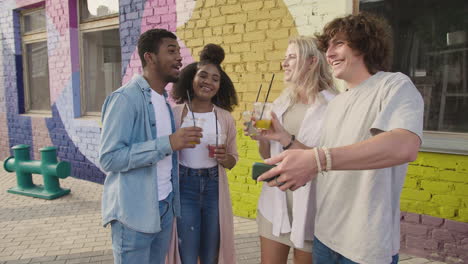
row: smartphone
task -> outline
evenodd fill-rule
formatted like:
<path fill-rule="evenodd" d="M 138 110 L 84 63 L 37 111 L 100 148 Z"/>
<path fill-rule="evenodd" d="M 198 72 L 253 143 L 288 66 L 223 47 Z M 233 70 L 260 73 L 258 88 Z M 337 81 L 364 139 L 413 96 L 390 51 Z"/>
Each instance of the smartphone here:
<path fill-rule="evenodd" d="M 262 174 L 275 167 L 277 165 L 270 165 L 263 163 L 256 162 L 253 164 L 252 171 L 252 179 L 255 180 Z M 276 176 L 271 178 L 265 181 L 267 181 L 268 182 L 277 178 L 279 175 Z"/>

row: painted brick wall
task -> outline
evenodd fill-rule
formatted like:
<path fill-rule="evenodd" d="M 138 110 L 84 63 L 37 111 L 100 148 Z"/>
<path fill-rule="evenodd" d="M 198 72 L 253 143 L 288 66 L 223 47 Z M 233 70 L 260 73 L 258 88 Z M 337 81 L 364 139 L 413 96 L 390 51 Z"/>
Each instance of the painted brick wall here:
<path fill-rule="evenodd" d="M 451 220 L 424 215 L 402 212 L 401 223 L 401 251 L 410 254 L 450 263 L 468 263 L 468 224 Z"/>
<path fill-rule="evenodd" d="M 198 59 L 198 53 L 206 43 L 217 43 L 224 47 L 227 55 L 223 67 L 233 80 L 239 95 L 240 105 L 233 113 L 239 127 L 238 134 L 239 164 L 228 174 L 235 215 L 252 218 L 256 216 L 256 204 L 262 185 L 250 179 L 252 163 L 260 160 L 256 143 L 242 134 L 241 112 L 250 108 L 260 84 L 267 88 L 272 72 L 276 75 L 269 101 L 273 101 L 283 88 L 280 63 L 284 56 L 288 38 L 297 34 L 310 35 L 321 29 L 326 22 L 337 16 L 351 13 L 353 0 L 265 0 L 120 0 L 119 16 L 122 57 L 122 74 L 124 83 L 142 70 L 136 49 L 139 35 L 148 29 L 158 27 L 173 31 L 178 35 L 185 65 Z M 103 183 L 104 175 L 97 166 L 100 125 L 98 119 L 81 118 L 80 105 L 79 35 L 77 20 L 76 0 L 3 0 L 0 12 L 0 100 L 0 159 L 9 156 L 9 147 L 18 144 L 28 144 L 32 146 L 32 158 L 39 158 L 38 148 L 48 145 L 59 146 L 58 158 L 72 162 L 74 177 Z M 419 253 L 454 262 L 466 260 L 463 249 L 467 250 L 466 229 L 468 222 L 468 156 L 420 153 L 418 160 L 411 164 L 402 194 L 401 208 L 403 212 L 402 223 L 402 245 L 405 250 L 415 250 Z M 21 47 L 20 43 L 18 10 L 39 5 L 46 5 L 49 63 L 52 109 L 50 117 L 35 117 L 20 115 L 23 97 L 22 92 Z M 422 237 L 430 242 L 422 244 Z M 264 92 L 259 99 L 264 99 Z"/>
<path fill-rule="evenodd" d="M 80 91 L 79 74 L 77 17 L 76 0 L 18 1 L 4 0 L 0 12 L 0 20 L 2 59 L 2 65 L 0 75 L 0 90 L 5 101 L 0 101 L 0 120 L 4 125 L 0 130 L 0 135 L 8 134 L 8 137 L 0 137 L 0 154 L 3 158 L 9 155 L 9 148 L 18 144 L 27 144 L 31 146 L 31 159 L 40 159 L 39 149 L 45 146 L 54 145 L 58 147 L 58 158 L 72 163 L 72 176 L 96 182 L 103 182 L 105 176 L 96 165 L 100 132 L 98 120 L 78 119 L 73 118 L 79 115 L 79 97 Z M 45 6 L 47 35 L 48 57 L 51 99 L 51 112 L 49 116 L 41 116 L 21 115 L 24 111 L 23 102 L 23 92 L 21 39 L 19 25 L 19 11 L 33 7 Z"/>
<path fill-rule="evenodd" d="M 0 139 L 1 155 L 6 157 L 9 151 L 6 146 L 10 147 L 17 144 L 30 144 L 32 158 L 39 158 L 39 149 L 48 145 L 57 145 L 59 158 L 72 163 L 74 177 L 100 182 L 105 178 L 96 165 L 100 130 L 98 120 L 80 119 L 80 109 L 79 56 L 76 0 L 20 1 L 6 0 L 0 16 L 2 35 L 2 93 L 5 103 L 0 99 L 0 110 L 4 109 L 4 118 L 7 124 L 0 132 L 9 136 Z M 349 1 L 334 0 L 332 4 L 320 4 L 316 1 L 287 0 L 255 1 L 214 0 L 198 1 L 149 0 L 120 0 L 120 29 L 123 66 L 122 71 L 124 84 L 135 73 L 142 72 L 136 49 L 138 35 L 149 28 L 160 27 L 175 31 L 180 39 L 185 64 L 194 61 L 203 45 L 210 42 L 222 44 L 227 54 L 224 66 L 234 81 L 238 90 L 241 103 L 234 113 L 241 128 L 240 113 L 251 106 L 260 83 L 267 85 L 272 73 L 277 73 L 269 101 L 275 100 L 282 88 L 280 65 L 289 37 L 299 34 L 311 34 L 332 17 L 349 11 Z M 51 117 L 34 117 L 22 115 L 22 85 L 21 46 L 18 14 L 20 10 L 44 4 L 46 8 L 51 98 L 52 104 Z M 235 211 L 239 215 L 254 217 L 257 198 L 261 187 L 250 179 L 250 165 L 259 158 L 255 143 L 239 133 L 240 163 L 229 175 L 232 180 Z"/>
<path fill-rule="evenodd" d="M 418 154 L 418 159 L 410 165 L 401 197 L 401 210 L 404 211 L 444 218 L 468 223 L 468 156 L 428 153 L 422 152 Z"/>
<path fill-rule="evenodd" d="M 9 156 L 9 146 L 8 127 L 4 124 L 7 124 L 7 120 L 6 113 L 4 112 L 0 112 L 0 158 L 4 158 Z"/>

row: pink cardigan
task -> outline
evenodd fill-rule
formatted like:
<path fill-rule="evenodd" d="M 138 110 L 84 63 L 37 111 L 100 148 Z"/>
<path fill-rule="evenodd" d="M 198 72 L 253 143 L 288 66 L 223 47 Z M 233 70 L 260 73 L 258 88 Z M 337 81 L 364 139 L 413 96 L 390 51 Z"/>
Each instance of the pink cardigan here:
<path fill-rule="evenodd" d="M 234 242 L 234 231 L 232 207 L 229 190 L 226 169 L 220 165 L 218 165 L 219 173 L 219 200 L 220 244 L 220 249 L 219 253 L 218 264 L 236 264 L 236 258 Z M 235 122 L 230 112 L 216 106 L 214 108 L 217 113 L 218 120 L 221 126 L 226 133 L 226 148 L 227 153 L 234 157 L 237 163 L 238 157 L 236 141 L 236 133 Z M 169 264 L 180 264 L 181 262 L 178 253 L 177 235 L 176 224 L 174 223 L 172 239 L 166 263 Z M 182 121 L 182 116 L 185 104 L 180 104 L 173 107 L 174 116 L 177 130 L 180 126 Z"/>

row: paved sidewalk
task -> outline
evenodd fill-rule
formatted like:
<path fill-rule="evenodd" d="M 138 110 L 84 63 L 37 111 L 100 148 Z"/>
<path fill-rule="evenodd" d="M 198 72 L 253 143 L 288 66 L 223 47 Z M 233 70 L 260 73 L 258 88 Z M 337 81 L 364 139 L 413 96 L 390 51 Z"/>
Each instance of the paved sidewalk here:
<path fill-rule="evenodd" d="M 7 189 L 16 186 L 16 178 L 15 174 L 0 171 L 0 264 L 27 263 L 60 264 L 85 263 L 113 263 L 109 228 L 105 229 L 101 225 L 100 204 L 102 185 L 76 179 L 69 177 L 61 181 L 62 187 L 71 189 L 71 194 L 51 201 L 7 193 Z M 235 236 L 238 264 L 256 264 L 260 262 L 259 244 L 256 223 L 250 219 L 235 217 Z M 442 263 L 409 256 L 402 254 L 400 263 L 407 264 Z M 42 176 L 33 175 L 34 184 L 42 184 Z"/>

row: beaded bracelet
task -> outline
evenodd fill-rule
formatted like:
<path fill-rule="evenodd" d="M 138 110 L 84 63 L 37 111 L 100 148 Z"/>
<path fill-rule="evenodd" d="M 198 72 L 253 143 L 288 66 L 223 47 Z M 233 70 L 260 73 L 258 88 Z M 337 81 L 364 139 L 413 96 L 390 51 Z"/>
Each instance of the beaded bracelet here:
<path fill-rule="evenodd" d="M 322 171 L 320 159 L 319 155 L 318 148 L 315 148 L 313 149 L 316 157 L 317 166 L 318 170 L 317 173 L 322 173 Z"/>
<path fill-rule="evenodd" d="M 324 151 L 326 159 L 326 166 L 325 171 L 330 171 L 332 168 L 332 161 L 330 152 L 328 148 L 326 147 L 322 147 L 323 152 Z"/>

